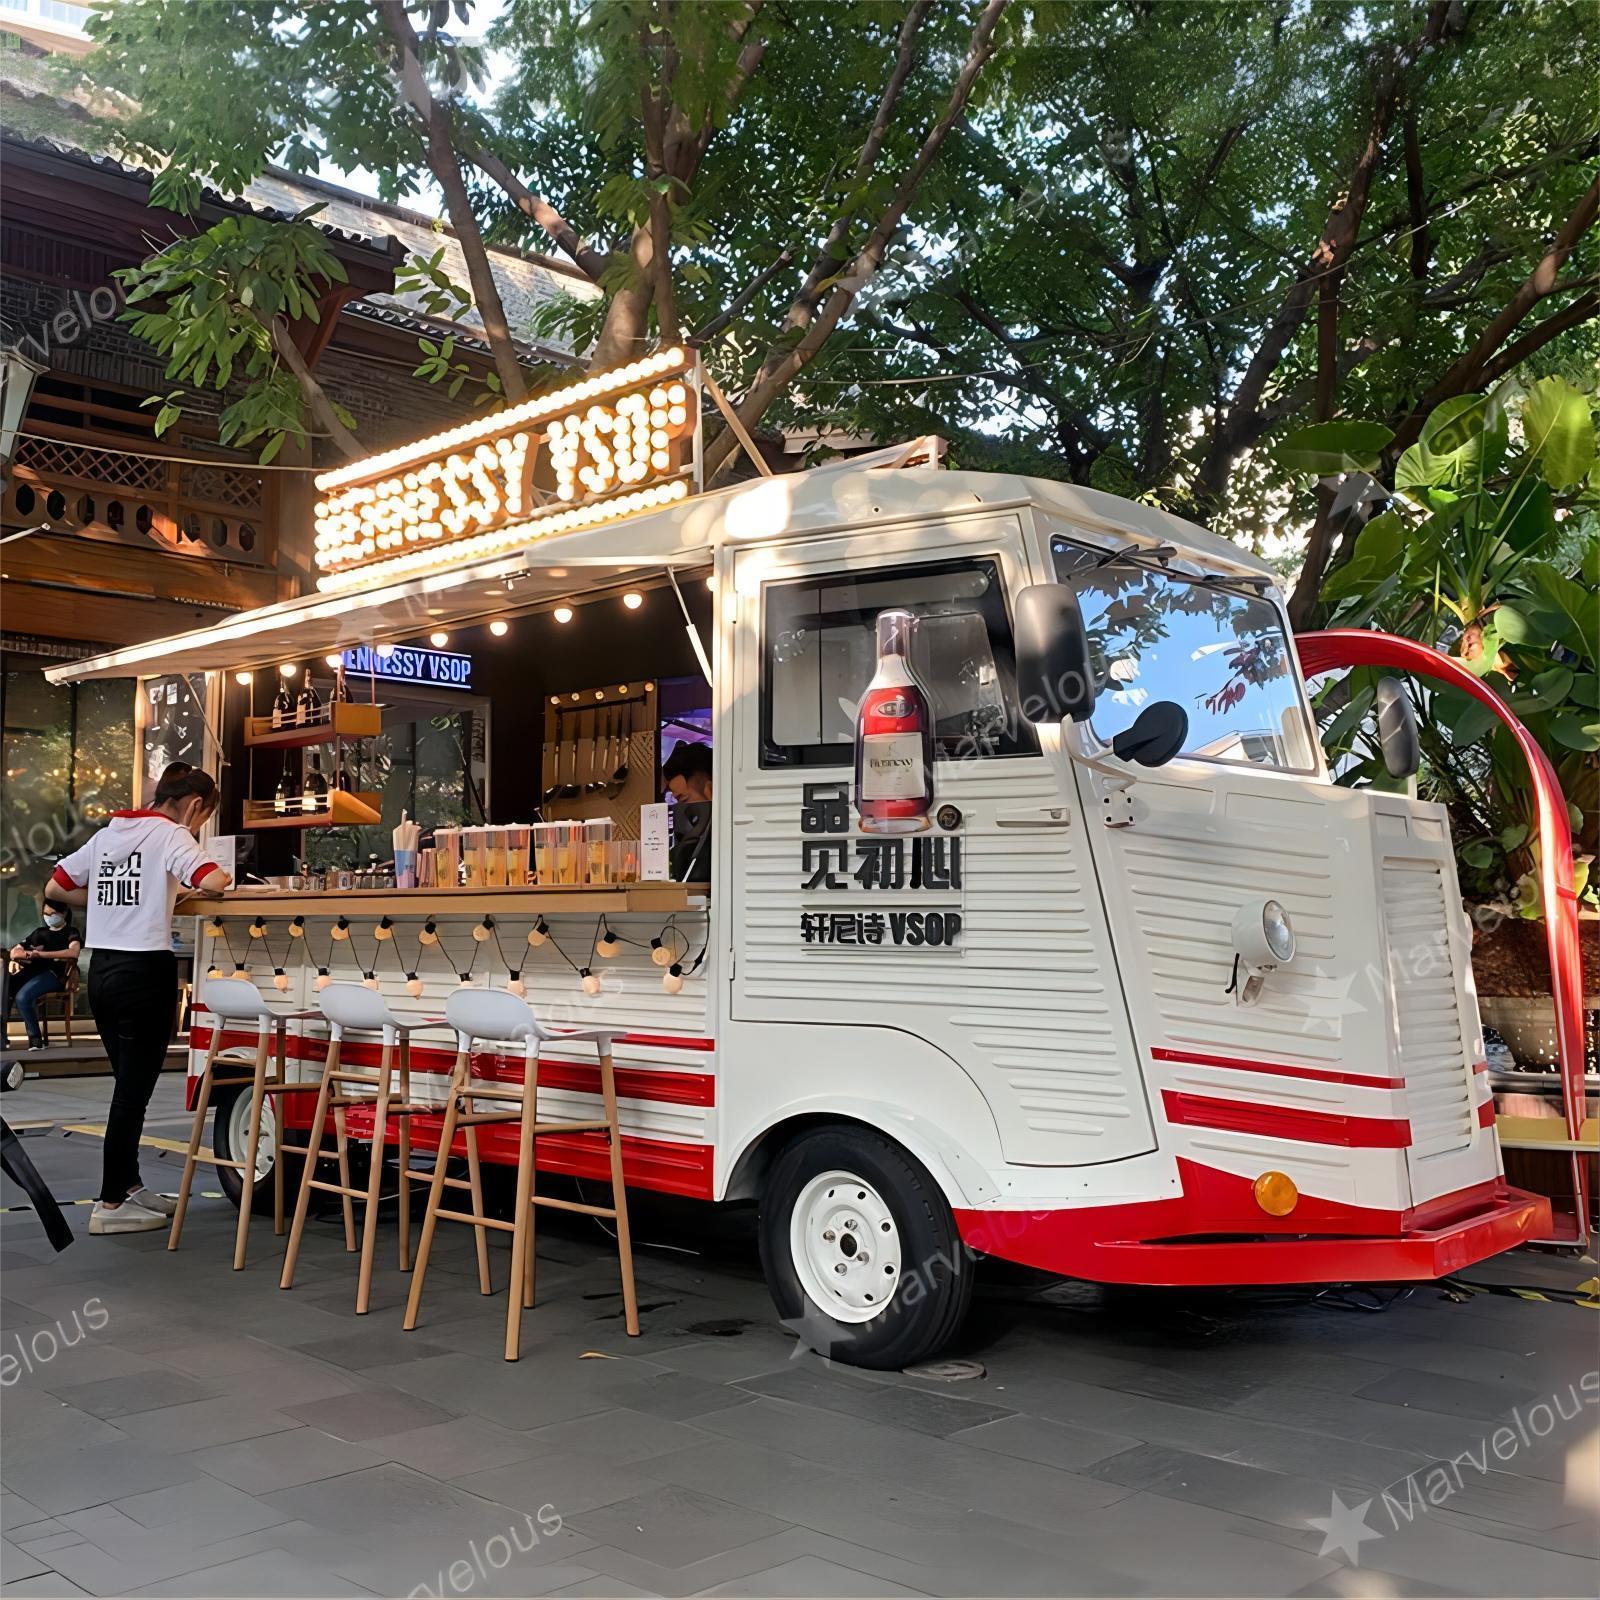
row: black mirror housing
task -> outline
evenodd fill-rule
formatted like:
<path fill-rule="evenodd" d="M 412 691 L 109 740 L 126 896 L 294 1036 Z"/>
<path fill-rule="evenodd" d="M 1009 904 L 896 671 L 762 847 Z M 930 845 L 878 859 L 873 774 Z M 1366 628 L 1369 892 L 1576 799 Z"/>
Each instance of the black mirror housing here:
<path fill-rule="evenodd" d="M 1385 676 L 1378 681 L 1375 693 L 1375 705 L 1380 749 L 1385 768 L 1391 778 L 1407 781 L 1416 775 L 1420 767 L 1420 742 L 1415 710 L 1402 683 L 1394 677 Z"/>
<path fill-rule="evenodd" d="M 1189 719 L 1185 709 L 1173 701 L 1157 701 L 1145 706 L 1131 726 L 1114 736 L 1111 742 L 1112 751 L 1118 758 L 1153 768 L 1167 764 L 1181 751 L 1188 737 Z"/>
<path fill-rule="evenodd" d="M 1076 594 L 1068 583 L 1056 582 L 1026 586 L 1016 597 L 1014 624 L 1018 697 L 1023 717 L 1034 723 L 1086 721 L 1094 709 L 1095 693 L 1087 633 Z"/>

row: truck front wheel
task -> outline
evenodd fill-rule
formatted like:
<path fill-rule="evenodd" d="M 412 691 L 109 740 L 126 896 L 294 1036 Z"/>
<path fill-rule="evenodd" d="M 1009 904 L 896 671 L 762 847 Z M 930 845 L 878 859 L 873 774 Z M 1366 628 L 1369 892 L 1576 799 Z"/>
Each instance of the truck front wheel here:
<path fill-rule="evenodd" d="M 896 1370 L 929 1358 L 956 1336 L 970 1301 L 975 1263 L 959 1237 L 949 1205 L 931 1175 L 907 1151 L 874 1130 L 841 1123 L 808 1131 L 786 1146 L 773 1163 L 760 1206 L 760 1247 L 766 1280 L 783 1322 L 821 1356 L 873 1369 Z"/>

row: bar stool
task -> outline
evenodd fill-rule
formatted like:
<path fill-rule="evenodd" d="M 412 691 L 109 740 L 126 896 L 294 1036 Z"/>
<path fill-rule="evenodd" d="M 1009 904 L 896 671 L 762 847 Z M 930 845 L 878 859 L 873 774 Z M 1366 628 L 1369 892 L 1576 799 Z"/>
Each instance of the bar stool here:
<path fill-rule="evenodd" d="M 505 1360 L 518 1360 L 522 1310 L 535 1304 L 535 1207 L 542 1206 L 603 1218 L 615 1223 L 627 1332 L 637 1337 L 639 1330 L 611 1044 L 617 1028 L 550 1030 L 539 1023 L 525 1000 L 508 992 L 462 988 L 448 996 L 445 1016 L 457 1035 L 458 1051 L 440 1136 L 439 1156 L 431 1175 L 431 1183 L 403 1328 L 415 1329 L 436 1222 L 440 1217 L 472 1224 L 479 1230 L 481 1279 L 483 1229 L 492 1228 L 513 1233 Z M 472 1214 L 444 1208 L 441 1203 L 446 1183 L 463 1188 L 462 1180 L 446 1178 L 446 1159 L 458 1127 L 466 1130 L 470 1141 L 477 1127 L 501 1123 L 520 1123 L 515 1210 L 511 1222 L 486 1217 L 480 1195 L 474 1195 Z M 603 1131 L 607 1134 L 613 1204 L 606 1208 L 536 1194 L 536 1138 L 538 1134 Z M 602 1120 L 538 1120 L 538 1055 L 541 1042 L 593 1042 L 598 1055 L 604 1114 Z M 474 1041 L 521 1042 L 524 1048 L 524 1078 L 520 1088 L 474 1080 L 470 1066 Z M 507 1109 L 479 1112 L 475 1106 L 481 1101 L 503 1104 Z"/>
<path fill-rule="evenodd" d="M 178 1249 L 196 1167 L 202 1162 L 239 1171 L 242 1184 L 233 1265 L 235 1271 L 244 1267 L 264 1104 L 268 1093 L 308 1092 L 314 1084 L 286 1079 L 286 1024 L 316 1015 L 310 1010 L 285 1011 L 269 1007 L 252 981 L 239 978 L 207 979 L 202 998 L 213 1019 L 212 1035 L 198 1094 L 178 1199 L 166 1247 Z M 246 1156 L 243 1161 L 221 1158 L 199 1149 L 213 1089 L 247 1085 L 251 1086 L 251 1104 Z M 222 1078 L 215 1076 L 226 1022 L 252 1023 L 258 1032 L 252 1075 Z M 283 1163 L 274 1160 L 274 1234 L 284 1233 Z M 275 1043 L 276 1075 L 269 1078 L 266 1068 Z"/>
<path fill-rule="evenodd" d="M 410 1025 L 393 1015 L 380 994 L 359 984 L 333 983 L 318 995 L 322 1015 L 329 1024 L 329 1045 L 306 1146 L 279 1146 L 305 1157 L 279 1288 L 291 1288 L 313 1190 L 340 1195 L 343 1205 L 347 1251 L 354 1251 L 353 1200 L 364 1201 L 356 1313 L 367 1314 L 374 1262 L 386 1129 L 391 1116 L 399 1122 L 399 1266 L 403 1272 L 410 1266 L 410 1116 L 428 1108 L 412 1101 L 410 1077 Z M 371 1104 L 374 1114 L 368 1182 L 363 1190 L 353 1187 L 348 1166 L 348 1109 Z M 382 1049 L 379 1065 L 371 1070 L 341 1064 L 343 1039 L 348 1031 L 381 1035 Z M 334 1116 L 340 1182 L 332 1184 L 316 1177 L 317 1161 L 328 1153 L 323 1143 L 330 1108 Z M 348 1093 L 351 1084 L 376 1090 L 373 1096 Z M 393 1098 L 397 1073 L 399 1099 Z"/>

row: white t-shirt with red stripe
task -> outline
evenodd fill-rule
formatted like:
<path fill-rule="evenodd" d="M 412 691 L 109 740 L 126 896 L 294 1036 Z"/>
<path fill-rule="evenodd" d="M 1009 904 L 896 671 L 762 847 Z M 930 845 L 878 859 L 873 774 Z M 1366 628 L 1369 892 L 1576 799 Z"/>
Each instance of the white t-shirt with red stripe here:
<path fill-rule="evenodd" d="M 107 826 L 58 863 L 51 881 L 64 888 L 89 888 L 85 942 L 91 950 L 170 951 L 174 908 L 180 887 L 194 887 L 217 867 L 187 829 L 157 810 L 114 811 Z"/>

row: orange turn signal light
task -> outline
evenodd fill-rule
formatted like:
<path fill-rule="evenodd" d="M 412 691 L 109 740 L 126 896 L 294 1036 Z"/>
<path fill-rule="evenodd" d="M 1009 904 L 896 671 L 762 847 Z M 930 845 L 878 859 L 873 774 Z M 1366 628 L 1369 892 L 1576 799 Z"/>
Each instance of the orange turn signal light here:
<path fill-rule="evenodd" d="M 1285 1173 L 1269 1171 L 1258 1176 L 1253 1185 L 1253 1193 L 1258 1206 L 1267 1214 L 1276 1217 L 1288 1216 L 1295 1208 L 1299 1198 L 1297 1186 Z"/>

